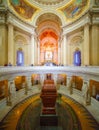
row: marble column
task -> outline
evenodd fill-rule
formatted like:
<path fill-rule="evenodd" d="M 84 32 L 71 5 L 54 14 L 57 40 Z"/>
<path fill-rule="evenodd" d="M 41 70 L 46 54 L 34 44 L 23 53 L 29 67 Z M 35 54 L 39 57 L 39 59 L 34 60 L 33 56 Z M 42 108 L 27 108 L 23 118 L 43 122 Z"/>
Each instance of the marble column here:
<path fill-rule="evenodd" d="M 63 39 L 62 37 L 61 44 L 61 64 L 63 64 Z"/>
<path fill-rule="evenodd" d="M 89 24 L 86 24 L 84 27 L 84 41 L 83 52 L 83 56 L 84 60 L 82 61 L 84 61 L 84 65 L 90 65 L 90 56 L 89 58 L 90 54 L 89 55 L 90 50 L 89 45 L 90 47 L 89 42 Z"/>
<path fill-rule="evenodd" d="M 14 64 L 14 39 L 13 41 L 14 37 L 14 28 L 12 24 L 8 24 L 8 64 L 10 62 L 13 66 Z"/>
<path fill-rule="evenodd" d="M 40 45 L 39 42 L 37 48 L 38 46 L 37 50 L 38 48 L 38 65 L 40 65 Z"/>
<path fill-rule="evenodd" d="M 69 87 L 69 82 L 70 84 L 71 77 L 67 77 L 67 82 L 66 86 Z"/>
<path fill-rule="evenodd" d="M 38 63 L 38 50 L 37 41 L 35 37 L 34 38 L 34 64 L 37 65 Z"/>
<path fill-rule="evenodd" d="M 44 74 L 40 74 L 40 82 L 42 87 L 44 82 L 45 76 Z"/>
<path fill-rule="evenodd" d="M 69 65 L 73 64 L 71 62 L 71 47 L 69 43 L 67 46 L 67 51 L 68 49 L 67 54 L 68 59 L 67 57 L 68 62 L 67 60 L 68 65 Z"/>
<path fill-rule="evenodd" d="M 92 45 L 91 50 L 92 50 L 91 53 L 91 64 L 93 65 L 97 65 L 95 66 L 99 65 L 99 57 L 98 59 L 99 55 L 99 29 L 98 25 L 93 25 L 92 28 L 92 39 L 91 43 L 92 41 L 91 45 L 92 43 L 91 47 Z"/>
<path fill-rule="evenodd" d="M 70 94 L 73 94 L 73 86 L 72 77 L 67 77 L 67 87 L 69 91 Z"/>
<path fill-rule="evenodd" d="M 66 37 L 66 65 L 68 65 L 68 58 L 69 60 L 68 53 L 68 44 L 67 35 Z"/>
<path fill-rule="evenodd" d="M 57 74 L 53 74 L 53 78 L 55 86 L 57 86 Z"/>
<path fill-rule="evenodd" d="M 31 64 L 35 65 L 34 64 L 34 59 L 35 61 L 34 56 L 35 55 L 34 52 L 35 48 L 34 43 L 34 35 L 31 35 L 31 49 L 30 47 L 31 53 Z"/>
<path fill-rule="evenodd" d="M 29 76 L 26 78 L 25 87 L 25 95 L 27 95 L 29 90 L 31 90 L 32 84 L 31 80 L 31 76 Z"/>
<path fill-rule="evenodd" d="M 66 56 L 67 52 L 67 42 L 66 35 L 64 35 L 63 46 L 63 64 L 66 65 L 67 63 L 67 54 Z"/>
<path fill-rule="evenodd" d="M 58 66 L 61 62 L 61 50 L 60 43 L 58 43 Z"/>
<path fill-rule="evenodd" d="M 45 62 L 44 56 L 45 54 L 46 53 L 42 50 L 40 53 L 40 61 L 41 63 Z"/>

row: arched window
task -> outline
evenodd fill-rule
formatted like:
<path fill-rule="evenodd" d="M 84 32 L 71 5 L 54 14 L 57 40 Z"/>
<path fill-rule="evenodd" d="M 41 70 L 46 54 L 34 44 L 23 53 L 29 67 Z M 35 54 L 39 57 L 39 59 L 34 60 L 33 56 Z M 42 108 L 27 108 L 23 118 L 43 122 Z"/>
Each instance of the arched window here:
<path fill-rule="evenodd" d="M 77 50 L 74 52 L 74 65 L 77 66 L 81 66 L 81 51 L 79 49 L 75 49 Z"/>
<path fill-rule="evenodd" d="M 21 48 L 19 48 L 17 52 L 17 66 L 23 66 L 24 64 L 24 54 Z"/>

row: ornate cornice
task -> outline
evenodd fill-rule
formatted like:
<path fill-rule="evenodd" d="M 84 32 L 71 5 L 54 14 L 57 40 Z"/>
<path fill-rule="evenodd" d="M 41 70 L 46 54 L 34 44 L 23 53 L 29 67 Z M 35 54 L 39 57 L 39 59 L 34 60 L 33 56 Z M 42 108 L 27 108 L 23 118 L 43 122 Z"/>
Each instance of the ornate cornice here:
<path fill-rule="evenodd" d="M 64 4 L 68 4 L 70 1 L 74 1 L 72 0 L 53 0 L 47 1 L 49 0 L 45 1 L 47 0 L 28 0 L 30 4 L 35 4 L 33 5 L 40 7 L 38 8 L 42 8 L 43 5 L 43 8 L 56 8 L 66 5 Z"/>
<path fill-rule="evenodd" d="M 91 24 L 91 18 L 89 14 L 88 13 L 86 14 L 78 20 L 74 22 L 63 27 L 63 35 L 71 32 L 82 27 L 87 24 L 91 25 L 89 24 Z"/>
<path fill-rule="evenodd" d="M 22 29 L 20 30 L 24 30 L 24 31 L 29 33 L 30 34 L 34 34 L 35 32 L 35 27 L 34 26 L 24 22 L 23 21 L 19 19 L 14 15 L 10 12 L 8 12 L 7 19 L 7 25 L 9 23 L 16 27 Z"/>

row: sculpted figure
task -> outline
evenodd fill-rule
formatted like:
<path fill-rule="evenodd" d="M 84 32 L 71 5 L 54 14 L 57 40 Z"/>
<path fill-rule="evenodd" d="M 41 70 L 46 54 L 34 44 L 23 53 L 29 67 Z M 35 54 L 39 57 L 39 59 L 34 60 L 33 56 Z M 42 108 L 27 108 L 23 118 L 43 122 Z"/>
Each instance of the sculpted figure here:
<path fill-rule="evenodd" d="M 89 105 L 91 101 L 90 92 L 89 87 L 87 82 L 84 82 L 82 89 L 82 95 L 84 100 L 84 104 L 87 105 Z"/>

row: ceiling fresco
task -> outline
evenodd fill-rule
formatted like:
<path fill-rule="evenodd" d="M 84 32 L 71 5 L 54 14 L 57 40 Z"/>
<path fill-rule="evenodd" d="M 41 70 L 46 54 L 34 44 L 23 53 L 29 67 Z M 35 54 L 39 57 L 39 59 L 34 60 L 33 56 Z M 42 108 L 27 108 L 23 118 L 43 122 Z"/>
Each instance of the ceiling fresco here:
<path fill-rule="evenodd" d="M 85 9 L 88 9 L 89 0 L 75 0 L 69 4 L 67 7 L 67 4 L 64 8 L 60 9 L 64 14 L 66 16 L 66 20 L 74 20 L 72 19 L 76 18 L 82 14 L 82 11 L 83 13 Z"/>
<path fill-rule="evenodd" d="M 38 9 L 32 6 L 28 3 L 23 0 L 9 0 L 9 1 L 11 5 L 17 13 L 21 16 L 26 19 L 28 19 L 32 18 L 33 15 L 37 10 Z"/>
<path fill-rule="evenodd" d="M 48 18 L 52 20 L 52 19 L 56 19 L 54 21 L 62 23 L 59 21 L 61 21 L 60 18 L 56 18 L 55 13 L 54 11 L 52 14 L 52 18 L 50 14 L 50 17 L 48 12 L 52 9 L 53 8 L 51 8 L 53 4 L 58 3 L 56 4 L 65 2 L 64 6 L 59 7 L 55 8 L 55 10 L 58 14 L 63 15 L 63 16 L 66 20 L 66 22 L 70 22 L 82 15 L 87 9 L 88 9 L 90 0 L 49 0 L 51 1 L 45 0 L 9 0 L 10 5 L 14 12 L 26 20 L 30 20 L 30 22 L 33 21 L 33 15 L 34 17 L 36 13 L 38 16 L 41 11 L 44 11 L 45 7 L 44 9 L 43 6 L 39 6 L 38 8 L 38 4 L 43 3 L 41 4 L 46 4 L 46 5 L 50 4 L 47 9 L 46 12 L 46 13 L 44 13 L 40 19 L 41 20 L 43 21 L 46 20 L 46 17 L 48 20 Z M 37 4 L 33 4 L 34 1 Z M 36 22 L 39 23 L 39 21 Z M 44 15 L 46 14 L 46 16 Z M 44 20 L 42 20 L 43 18 Z M 47 14 L 48 13 L 48 16 Z"/>

